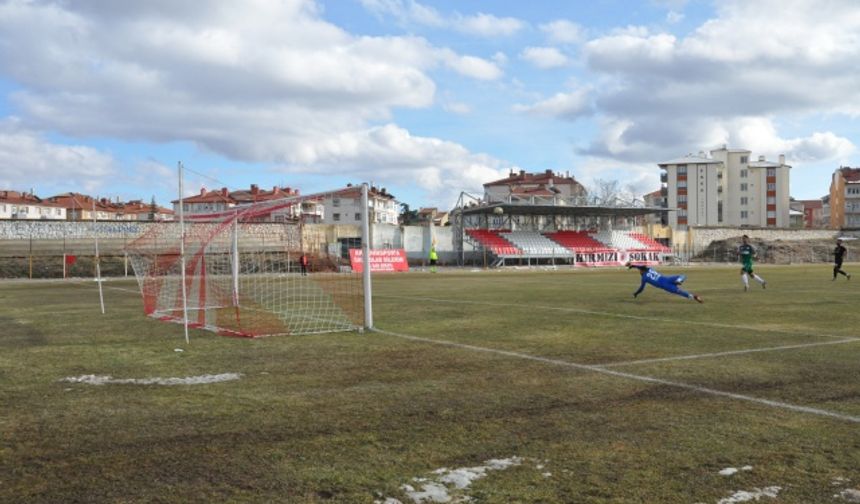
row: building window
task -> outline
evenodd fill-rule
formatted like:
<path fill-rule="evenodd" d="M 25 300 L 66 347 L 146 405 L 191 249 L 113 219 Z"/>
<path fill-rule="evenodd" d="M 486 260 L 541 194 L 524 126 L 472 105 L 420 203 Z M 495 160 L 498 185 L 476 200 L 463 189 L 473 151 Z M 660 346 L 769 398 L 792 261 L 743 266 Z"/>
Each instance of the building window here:
<path fill-rule="evenodd" d="M 748 184 L 746 183 L 741 183 L 740 186 L 740 190 L 743 191 L 747 191 L 748 189 Z"/>
<path fill-rule="evenodd" d="M 748 156 L 741 156 L 740 159 L 740 163 L 743 164 L 747 164 L 748 162 Z"/>
<path fill-rule="evenodd" d="M 776 175 L 776 169 L 774 168 L 768 168 L 767 171 L 767 176 L 770 177 L 775 177 Z"/>
<path fill-rule="evenodd" d="M 687 181 L 685 180 L 679 180 L 677 184 L 678 186 L 678 188 L 686 188 L 687 186 Z"/>
<path fill-rule="evenodd" d="M 341 217 L 340 213 L 333 213 L 332 218 L 333 216 L 333 221 L 338 222 L 340 221 L 340 217 Z"/>
<path fill-rule="evenodd" d="M 687 210 L 685 209 L 679 209 L 678 212 L 678 217 L 686 217 L 687 215 Z"/>
<path fill-rule="evenodd" d="M 774 183 L 768 183 L 767 186 L 767 190 L 770 191 L 775 191 L 776 189 L 776 184 Z"/>
<path fill-rule="evenodd" d="M 767 211 L 767 218 L 775 218 L 776 216 L 776 212 L 771 210 L 772 211 Z"/>
<path fill-rule="evenodd" d="M 355 221 L 361 221 L 361 213 L 355 213 L 354 218 Z"/>
<path fill-rule="evenodd" d="M 740 198 L 740 204 L 743 205 L 747 205 L 748 203 L 748 197 L 745 196 Z"/>
<path fill-rule="evenodd" d="M 677 171 L 678 175 L 686 175 L 687 173 L 687 166 L 685 165 L 678 165 L 677 167 Z"/>
<path fill-rule="evenodd" d="M 687 201 L 687 195 L 678 195 L 677 201 L 679 202 L 677 203 L 686 203 Z"/>
<path fill-rule="evenodd" d="M 748 211 L 744 210 L 741 210 L 740 213 L 740 218 L 743 219 L 747 219 L 748 217 Z"/>
<path fill-rule="evenodd" d="M 776 200 L 775 196 L 768 196 L 767 199 L 767 204 L 771 205 L 776 204 Z"/>
<path fill-rule="evenodd" d="M 746 169 L 741 169 L 739 172 L 740 179 L 741 178 L 747 178 L 748 176 L 748 170 Z"/>
<path fill-rule="evenodd" d="M 334 207 L 339 207 L 340 205 L 340 199 L 338 198 L 334 198 L 332 201 L 333 208 Z"/>

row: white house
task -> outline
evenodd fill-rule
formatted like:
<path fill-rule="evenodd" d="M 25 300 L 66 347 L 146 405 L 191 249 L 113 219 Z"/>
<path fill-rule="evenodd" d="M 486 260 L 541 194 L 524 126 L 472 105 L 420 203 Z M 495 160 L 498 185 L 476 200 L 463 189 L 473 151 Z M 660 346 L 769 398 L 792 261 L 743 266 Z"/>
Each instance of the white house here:
<path fill-rule="evenodd" d="M 30 193 L 23 193 L 5 190 L 0 192 L 0 219 L 54 220 L 66 220 L 66 210 L 60 205 L 42 199 Z"/>

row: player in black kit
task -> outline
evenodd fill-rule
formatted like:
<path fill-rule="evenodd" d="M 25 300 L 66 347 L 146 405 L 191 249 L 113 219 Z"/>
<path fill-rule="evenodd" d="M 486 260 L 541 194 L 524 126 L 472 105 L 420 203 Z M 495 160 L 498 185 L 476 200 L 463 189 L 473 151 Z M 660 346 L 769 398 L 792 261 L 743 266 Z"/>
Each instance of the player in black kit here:
<path fill-rule="evenodd" d="M 835 264 L 833 270 L 833 280 L 835 281 L 837 277 L 837 274 L 841 274 L 845 276 L 850 281 L 851 275 L 842 270 L 842 266 L 845 254 L 847 250 L 842 244 L 842 239 L 837 239 L 837 244 L 834 250 L 834 258 Z"/>

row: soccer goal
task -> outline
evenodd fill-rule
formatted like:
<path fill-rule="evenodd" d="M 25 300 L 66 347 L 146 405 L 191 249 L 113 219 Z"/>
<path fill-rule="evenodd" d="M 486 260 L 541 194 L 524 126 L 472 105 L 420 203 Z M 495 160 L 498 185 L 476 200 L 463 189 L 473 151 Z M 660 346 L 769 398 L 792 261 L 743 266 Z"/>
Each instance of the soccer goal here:
<path fill-rule="evenodd" d="M 366 187 L 362 186 L 306 196 L 294 196 L 238 206 L 217 213 L 185 215 L 180 222 L 159 223 L 126 248 L 142 294 L 145 314 L 160 320 L 175 322 L 225 335 L 249 337 L 289 334 L 305 334 L 357 330 L 371 326 L 369 276 L 353 272 L 347 257 L 345 243 L 355 241 L 357 229 L 343 231 L 347 226 L 327 226 L 304 223 L 307 212 L 321 205 L 325 198 L 336 197 L 346 191 L 359 192 L 364 210 L 360 234 L 363 248 L 368 244 Z"/>

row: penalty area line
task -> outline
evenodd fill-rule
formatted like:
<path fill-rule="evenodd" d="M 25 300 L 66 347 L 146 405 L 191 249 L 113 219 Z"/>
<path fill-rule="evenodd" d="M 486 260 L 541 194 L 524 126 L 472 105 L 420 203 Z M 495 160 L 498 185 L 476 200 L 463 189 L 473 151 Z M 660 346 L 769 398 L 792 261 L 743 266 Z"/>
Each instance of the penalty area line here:
<path fill-rule="evenodd" d="M 860 338 L 848 338 L 841 340 L 801 344 L 786 345 L 749 349 L 708 353 L 638 360 L 617 362 L 595 365 L 595 367 L 600 367 L 604 368 L 653 363 L 700 359 L 716 357 L 739 355 L 762 352 L 766 352 L 806 348 L 831 345 L 837 345 L 851 343 L 860 342 Z"/>
<path fill-rule="evenodd" d="M 748 402 L 783 410 L 820 416 L 856 423 L 860 423 L 860 417 L 836 412 L 745 395 L 674 381 L 609 369 L 599 366 L 580 364 L 562 360 L 543 357 L 517 352 L 491 348 L 445 340 L 441 340 L 410 335 L 374 328 L 374 332 L 413 341 L 464 349 L 533 361 L 567 368 L 593 372 L 630 380 L 659 385 L 663 385 L 704 394 Z"/>

